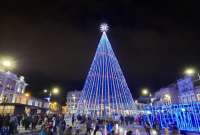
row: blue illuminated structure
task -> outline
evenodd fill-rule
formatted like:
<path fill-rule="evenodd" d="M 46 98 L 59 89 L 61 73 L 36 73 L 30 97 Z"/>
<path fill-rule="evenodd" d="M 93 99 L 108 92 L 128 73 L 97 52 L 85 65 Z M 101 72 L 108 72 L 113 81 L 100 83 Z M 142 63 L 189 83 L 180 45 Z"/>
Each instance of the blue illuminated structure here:
<path fill-rule="evenodd" d="M 96 53 L 87 76 L 84 87 L 82 91 L 82 95 L 79 101 L 78 106 L 78 112 L 81 113 L 85 113 L 89 114 L 93 116 L 104 117 L 108 117 L 113 115 L 114 114 L 128 115 L 132 113 L 133 113 L 134 108 L 135 108 L 133 99 L 130 91 L 128 87 L 119 64 L 117 59 L 113 51 L 110 43 L 107 37 L 106 32 L 108 29 L 108 25 L 106 24 L 102 24 L 100 28 L 103 33 L 97 48 Z"/>
<path fill-rule="evenodd" d="M 144 119 L 149 122 L 152 127 L 155 123 L 155 122 L 159 122 L 161 127 L 163 128 L 170 127 L 173 125 L 176 125 L 180 130 L 187 131 L 200 132 L 200 103 L 196 102 L 198 103 L 182 104 L 165 105 L 161 106 L 148 106 L 146 109 L 146 114 L 144 115 Z"/>

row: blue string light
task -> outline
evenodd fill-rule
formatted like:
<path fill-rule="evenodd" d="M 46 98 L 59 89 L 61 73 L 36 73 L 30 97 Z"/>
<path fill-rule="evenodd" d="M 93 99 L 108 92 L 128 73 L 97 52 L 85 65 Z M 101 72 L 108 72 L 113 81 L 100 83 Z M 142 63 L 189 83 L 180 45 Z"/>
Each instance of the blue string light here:
<path fill-rule="evenodd" d="M 200 103 L 191 103 L 189 104 L 177 104 L 162 106 L 148 106 L 145 111 L 147 113 L 142 117 L 147 117 L 148 120 L 151 126 L 155 123 L 156 119 L 159 119 L 160 125 L 163 128 L 169 127 L 173 124 L 177 125 L 177 126 L 180 130 L 187 131 L 200 132 Z"/>
<path fill-rule="evenodd" d="M 110 43 L 107 37 L 106 32 L 108 29 L 108 25 L 106 24 L 102 24 L 100 28 L 103 33 L 99 43 L 97 49 L 95 56 L 92 63 L 88 74 L 84 85 L 81 97 L 78 104 L 78 113 L 85 113 L 89 114 L 93 116 L 106 117 L 113 115 L 115 113 L 123 115 L 128 115 L 132 113 L 135 108 L 133 99 L 130 91 L 128 87 L 117 59 L 113 51 Z M 84 102 L 85 100 L 85 105 L 83 104 Z"/>

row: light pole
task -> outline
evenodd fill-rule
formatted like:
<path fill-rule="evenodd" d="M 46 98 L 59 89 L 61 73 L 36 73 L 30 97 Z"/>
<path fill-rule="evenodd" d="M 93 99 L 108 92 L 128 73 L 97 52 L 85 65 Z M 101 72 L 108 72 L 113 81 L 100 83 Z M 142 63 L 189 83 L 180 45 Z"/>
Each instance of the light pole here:
<path fill-rule="evenodd" d="M 45 93 L 49 93 L 48 102 L 50 103 L 52 95 L 58 95 L 60 92 L 60 88 L 58 87 L 54 87 L 50 90 L 44 89 L 43 92 Z"/>
<path fill-rule="evenodd" d="M 196 73 L 198 77 L 198 80 L 200 80 L 200 75 L 195 68 L 189 67 L 184 70 L 184 74 L 187 76 L 194 76 Z"/>
<path fill-rule="evenodd" d="M 186 68 L 184 72 L 185 75 L 192 76 L 194 75 L 196 71 L 194 70 L 196 69 L 189 67 L 191 68 Z"/>
<path fill-rule="evenodd" d="M 144 88 L 144 90 L 143 88 L 141 92 L 143 96 L 151 96 L 151 94 L 147 88 Z"/>
<path fill-rule="evenodd" d="M 9 57 L 2 57 L 4 58 L 0 58 L 0 69 L 3 71 L 8 71 L 13 69 L 16 68 L 16 62 L 13 58 Z"/>
<path fill-rule="evenodd" d="M 152 95 L 149 89 L 145 88 L 144 87 L 141 91 L 142 95 L 143 96 L 147 98 L 148 98 L 148 102 L 150 102 L 151 106 L 154 101 L 154 98 L 152 98 Z"/>

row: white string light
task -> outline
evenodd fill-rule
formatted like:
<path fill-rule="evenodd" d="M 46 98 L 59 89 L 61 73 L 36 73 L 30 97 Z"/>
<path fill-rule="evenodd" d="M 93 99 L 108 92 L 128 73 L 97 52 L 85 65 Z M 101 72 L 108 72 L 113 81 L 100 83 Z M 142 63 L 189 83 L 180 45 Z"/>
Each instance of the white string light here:
<path fill-rule="evenodd" d="M 102 32 L 107 32 L 109 28 L 109 27 L 106 23 L 102 23 L 100 26 L 101 33 Z"/>

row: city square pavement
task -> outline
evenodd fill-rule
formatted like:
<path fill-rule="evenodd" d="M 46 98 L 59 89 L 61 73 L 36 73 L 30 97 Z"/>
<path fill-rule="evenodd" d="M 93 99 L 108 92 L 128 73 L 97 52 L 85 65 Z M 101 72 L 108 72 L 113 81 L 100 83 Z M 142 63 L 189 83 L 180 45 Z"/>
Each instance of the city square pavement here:
<path fill-rule="evenodd" d="M 34 130 L 29 129 L 31 130 L 25 130 L 25 128 L 20 126 L 18 128 L 18 135 L 38 135 L 39 132 L 41 128 L 41 126 L 36 126 L 36 129 Z"/>
<path fill-rule="evenodd" d="M 134 135 L 147 135 L 147 133 L 146 133 L 144 128 L 140 126 L 134 126 L 128 125 L 130 126 L 126 126 L 122 127 L 122 126 L 117 127 L 119 135 L 126 135 L 126 132 L 130 130 L 132 130 Z M 85 125 L 81 125 L 80 127 L 80 131 L 79 135 L 85 135 L 86 131 L 86 126 Z M 74 127 L 73 130 L 73 135 L 75 135 L 76 129 L 76 127 Z M 102 129 L 102 130 L 104 134 L 102 135 L 106 135 L 106 130 Z M 117 128 L 115 127 L 114 127 L 115 129 Z"/>
<path fill-rule="evenodd" d="M 130 130 L 134 131 L 133 132 L 133 135 L 147 135 L 146 131 L 145 131 L 144 127 L 140 126 L 139 126 L 132 124 L 133 125 L 123 126 L 119 126 L 118 129 L 119 135 L 126 135 L 126 132 Z M 24 128 L 20 127 L 18 127 L 18 134 L 16 135 L 38 135 L 41 128 L 40 126 L 37 126 L 35 130 L 25 130 Z M 86 131 L 86 126 L 84 125 L 80 125 L 80 130 L 79 135 L 85 135 Z M 73 129 L 73 134 L 71 135 L 75 135 L 76 131 L 76 126 L 74 126 Z M 185 135 L 200 135 L 197 133 L 188 133 Z M 162 134 L 162 135 L 166 135 L 165 131 L 163 129 Z M 172 135 L 170 130 L 169 132 L 168 130 L 168 135 Z M 102 135 L 106 135 L 106 131 L 104 129 L 104 134 Z"/>
<path fill-rule="evenodd" d="M 135 135 L 147 135 L 143 127 L 138 127 L 140 126 L 136 127 L 128 126 L 126 127 L 117 127 L 120 129 L 118 130 L 120 133 L 120 135 L 125 135 L 125 134 L 128 130 L 132 130 L 134 134 Z M 37 130 L 26 130 L 23 128 L 19 127 L 18 130 L 19 131 L 18 135 L 38 135 L 40 130 L 40 129 L 39 125 L 36 129 Z M 79 135 L 85 135 L 86 129 L 85 125 L 81 125 L 80 131 Z M 76 127 L 74 127 L 73 130 L 73 135 L 75 135 L 76 129 Z M 106 134 L 105 130 L 104 133 L 105 134 Z"/>

